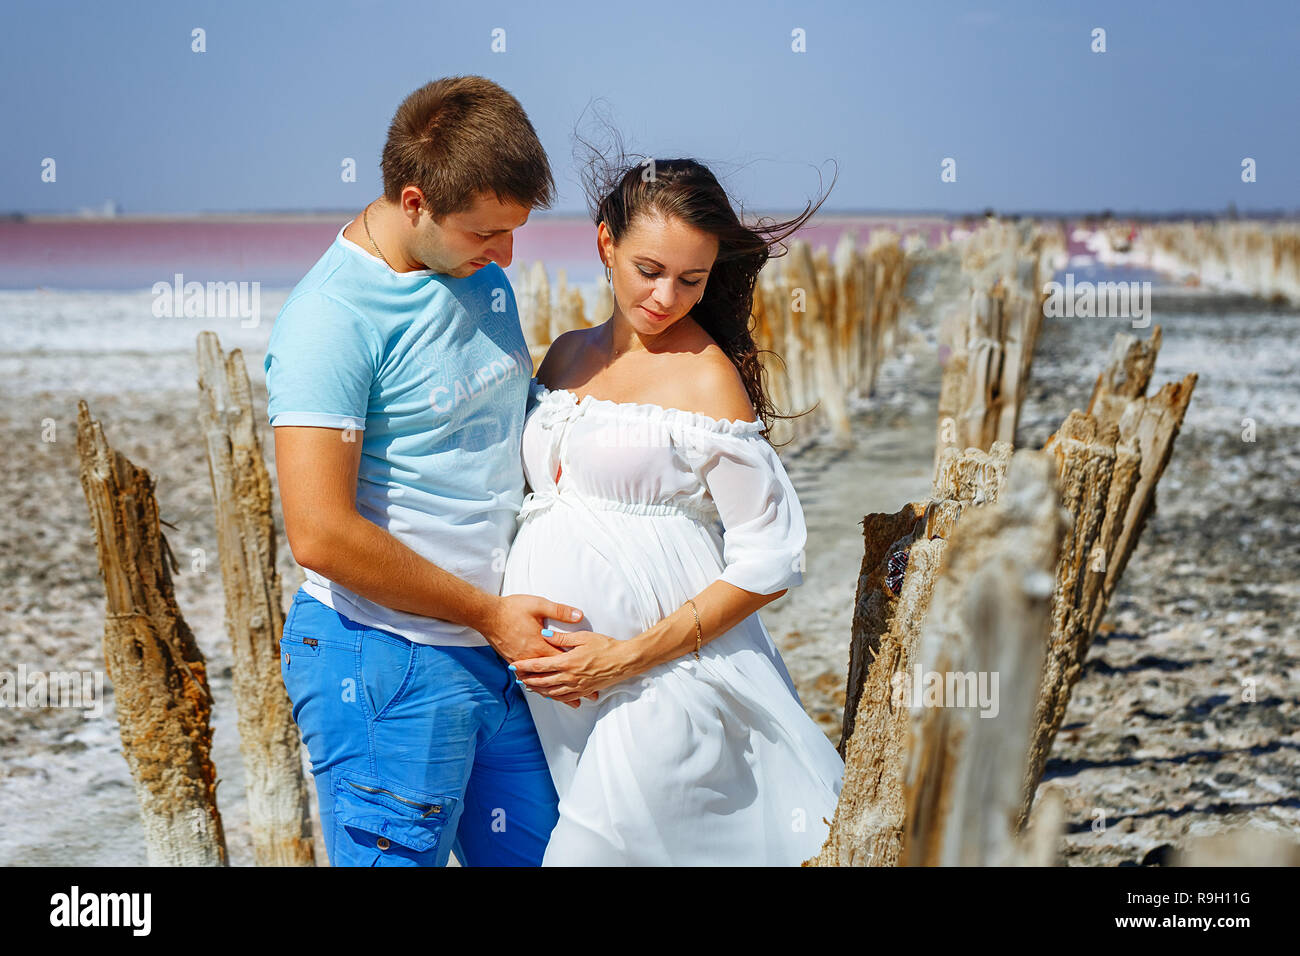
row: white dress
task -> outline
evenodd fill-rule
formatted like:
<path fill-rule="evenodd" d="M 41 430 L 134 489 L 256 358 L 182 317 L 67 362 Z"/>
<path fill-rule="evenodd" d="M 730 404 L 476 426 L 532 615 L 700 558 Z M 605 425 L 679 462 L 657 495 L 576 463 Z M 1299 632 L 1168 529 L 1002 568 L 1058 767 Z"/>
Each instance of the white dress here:
<path fill-rule="evenodd" d="M 820 852 L 842 785 L 843 763 L 835 748 L 805 711 L 773 641 L 756 613 L 702 646 L 698 663 L 693 651 L 608 688 L 575 709 L 531 690 L 525 693 L 559 797 L 559 818 L 544 855 L 544 865 L 796 865 Z M 523 435 L 523 464 L 529 487 L 504 572 L 503 594 L 528 593 L 581 608 L 586 618 L 578 624 L 547 621 L 556 630 L 590 629 L 617 639 L 632 639 L 718 579 L 764 595 L 799 584 L 806 531 L 801 507 L 778 456 L 761 434 L 761 423 L 713 419 L 698 413 L 643 403 L 620 403 L 546 388 L 533 380 Z"/>

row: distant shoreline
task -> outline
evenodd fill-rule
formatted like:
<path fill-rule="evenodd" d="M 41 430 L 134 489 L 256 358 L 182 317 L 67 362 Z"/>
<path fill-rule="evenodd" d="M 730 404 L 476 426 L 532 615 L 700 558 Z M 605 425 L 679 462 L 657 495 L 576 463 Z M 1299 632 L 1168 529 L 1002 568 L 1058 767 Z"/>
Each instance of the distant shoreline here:
<path fill-rule="evenodd" d="M 122 214 L 110 216 L 68 213 L 27 214 L 11 213 L 0 216 L 0 222 L 19 223 L 69 223 L 76 224 L 99 223 L 127 223 L 131 224 L 154 223 L 236 222 L 243 223 L 267 222 L 280 223 L 305 222 L 312 223 L 344 221 L 356 217 L 359 208 L 327 212 L 295 212 L 273 213 L 260 212 L 148 214 Z M 962 214 L 860 213 L 837 212 L 814 215 L 813 222 L 862 221 L 889 221 L 944 222 L 968 217 Z M 535 211 L 529 221 L 590 221 L 584 213 L 557 213 Z M 751 213 L 758 217 L 791 217 L 798 214 L 799 210 Z"/>
<path fill-rule="evenodd" d="M 349 220 L 358 214 L 360 207 L 337 210 L 163 213 L 121 213 L 106 215 L 93 212 L 66 212 L 26 213 L 13 211 L 0 213 L 0 223 L 131 223 L 208 223 L 227 222 L 250 223 L 338 222 Z M 1034 219 L 1039 220 L 1152 222 L 1230 220 L 1268 222 L 1300 221 L 1300 211 L 1270 210 L 1229 214 L 1221 210 L 1209 211 L 1146 212 L 1084 211 L 1055 212 L 1003 210 L 994 212 L 999 219 Z M 870 221 L 951 222 L 984 219 L 987 210 L 961 211 L 893 211 L 866 210 L 816 213 L 811 222 Z M 532 214 L 529 221 L 590 221 L 587 213 L 538 210 Z M 747 218 L 791 218 L 801 213 L 799 209 L 785 210 L 747 210 Z"/>

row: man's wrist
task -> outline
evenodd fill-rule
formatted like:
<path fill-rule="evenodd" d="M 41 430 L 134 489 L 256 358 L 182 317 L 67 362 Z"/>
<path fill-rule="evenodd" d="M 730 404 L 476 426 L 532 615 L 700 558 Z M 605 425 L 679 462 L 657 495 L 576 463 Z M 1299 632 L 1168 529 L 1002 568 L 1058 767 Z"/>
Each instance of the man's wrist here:
<path fill-rule="evenodd" d="M 501 598 L 480 589 L 475 588 L 468 612 L 468 619 L 467 624 L 482 635 L 487 641 L 495 647 L 494 640 L 494 619 L 500 603 Z"/>

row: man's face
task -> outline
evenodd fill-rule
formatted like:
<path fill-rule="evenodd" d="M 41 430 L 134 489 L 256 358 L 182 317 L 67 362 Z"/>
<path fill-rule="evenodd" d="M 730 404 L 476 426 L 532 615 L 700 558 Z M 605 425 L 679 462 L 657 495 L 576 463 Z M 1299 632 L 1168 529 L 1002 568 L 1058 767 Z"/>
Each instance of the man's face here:
<path fill-rule="evenodd" d="M 446 215 L 439 224 L 422 208 L 418 246 L 414 251 L 415 257 L 436 272 L 458 278 L 469 277 L 493 260 L 504 269 L 511 264 L 513 252 L 513 231 L 526 223 L 531 209 L 513 202 L 502 203 L 493 194 L 480 194 L 469 210 Z"/>

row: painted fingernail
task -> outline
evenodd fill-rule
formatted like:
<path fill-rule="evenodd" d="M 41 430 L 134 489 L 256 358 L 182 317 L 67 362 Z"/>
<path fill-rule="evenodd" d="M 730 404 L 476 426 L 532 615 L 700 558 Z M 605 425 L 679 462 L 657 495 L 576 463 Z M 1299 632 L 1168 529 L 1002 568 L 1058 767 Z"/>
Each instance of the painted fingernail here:
<path fill-rule="evenodd" d="M 511 664 L 507 666 L 509 667 L 508 668 L 512 673 L 517 671 L 516 670 L 515 665 Z"/>
<path fill-rule="evenodd" d="M 548 637 L 553 636 L 553 630 L 549 628 L 544 628 L 541 632 L 542 636 Z"/>

